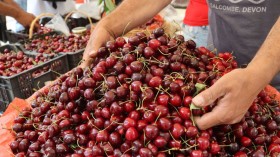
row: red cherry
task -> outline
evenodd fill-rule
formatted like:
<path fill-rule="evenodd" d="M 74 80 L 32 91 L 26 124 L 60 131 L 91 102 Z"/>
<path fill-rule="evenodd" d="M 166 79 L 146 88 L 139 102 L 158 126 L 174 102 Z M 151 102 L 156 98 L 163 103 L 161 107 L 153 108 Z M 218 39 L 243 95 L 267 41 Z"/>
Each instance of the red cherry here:
<path fill-rule="evenodd" d="M 157 103 L 160 105 L 167 106 L 169 101 L 169 96 L 166 94 L 160 94 L 157 98 Z"/>
<path fill-rule="evenodd" d="M 149 86 L 152 87 L 159 87 L 161 85 L 162 81 L 162 79 L 158 76 L 154 76 L 156 77 L 152 77 L 152 78 L 149 82 Z"/>
<path fill-rule="evenodd" d="M 185 120 L 186 120 L 190 119 L 191 115 L 191 113 L 190 109 L 186 107 L 183 107 L 179 109 L 179 111 L 180 117 L 184 119 Z"/>
<path fill-rule="evenodd" d="M 172 128 L 171 131 L 172 136 L 176 139 L 178 139 L 182 136 L 185 131 L 183 126 L 181 124 L 177 123 L 175 123 Z"/>
<path fill-rule="evenodd" d="M 278 153 L 280 154 L 280 144 L 273 143 L 269 145 L 268 150 L 271 154 Z"/>
<path fill-rule="evenodd" d="M 156 115 L 156 116 L 163 117 L 167 116 L 169 112 L 169 111 L 168 107 L 161 105 L 159 105 L 155 107 L 154 111 Z"/>
<path fill-rule="evenodd" d="M 204 150 L 208 149 L 208 148 L 210 144 L 209 140 L 207 138 L 203 137 L 199 137 L 197 140 L 198 146 L 200 150 Z"/>
<path fill-rule="evenodd" d="M 124 128 L 127 129 L 131 127 L 136 127 L 136 121 L 134 119 L 130 118 L 126 118 L 123 123 Z"/>
<path fill-rule="evenodd" d="M 192 97 L 190 96 L 186 96 L 183 101 L 183 103 L 185 107 L 189 107 L 189 105 L 190 105 L 192 101 Z"/>
<path fill-rule="evenodd" d="M 161 45 L 160 41 L 157 40 L 157 39 L 153 39 L 148 42 L 148 46 L 152 48 L 153 50 L 157 50 Z"/>
<path fill-rule="evenodd" d="M 214 142 L 210 144 L 210 152 L 211 154 L 215 154 L 219 153 L 220 149 L 221 149 L 217 142 Z"/>
<path fill-rule="evenodd" d="M 170 99 L 171 106 L 172 105 L 177 107 L 181 106 L 182 100 L 180 96 L 178 95 L 173 95 Z"/>
<path fill-rule="evenodd" d="M 203 157 L 203 154 L 201 150 L 195 150 L 191 151 L 190 157 Z"/>
<path fill-rule="evenodd" d="M 190 126 L 189 128 L 188 126 L 186 133 L 187 137 L 192 138 L 190 137 L 195 137 L 198 133 L 198 129 L 194 126 Z"/>
<path fill-rule="evenodd" d="M 149 139 L 151 140 L 158 136 L 159 132 L 159 130 L 156 126 L 152 125 L 147 125 L 144 130 L 145 134 L 148 140 Z"/>
<path fill-rule="evenodd" d="M 125 138 L 130 141 L 133 141 L 137 139 L 139 135 L 137 130 L 133 127 L 129 127 L 131 128 L 128 128 L 125 134 Z"/>
<path fill-rule="evenodd" d="M 252 145 L 252 140 L 249 138 L 245 136 L 241 137 L 241 144 L 245 147 L 250 147 L 248 146 Z"/>
<path fill-rule="evenodd" d="M 245 152 L 239 151 L 233 155 L 235 156 L 233 157 L 247 157 L 247 154 Z"/>

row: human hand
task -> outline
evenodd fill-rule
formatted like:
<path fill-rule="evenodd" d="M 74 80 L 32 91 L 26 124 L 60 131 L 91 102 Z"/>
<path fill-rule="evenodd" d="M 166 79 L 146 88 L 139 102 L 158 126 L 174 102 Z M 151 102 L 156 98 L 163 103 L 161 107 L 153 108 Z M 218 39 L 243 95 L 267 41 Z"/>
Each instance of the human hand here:
<path fill-rule="evenodd" d="M 244 116 L 251 105 L 255 98 L 262 88 L 261 89 L 262 84 L 254 81 L 254 77 L 257 77 L 247 69 L 236 69 L 220 78 L 214 85 L 199 94 L 193 98 L 193 103 L 198 107 L 204 107 L 209 105 L 218 100 L 217 104 L 212 111 L 194 119 L 198 127 L 202 130 L 204 130 L 217 125 L 224 124 L 233 124 L 239 122 Z"/>
<path fill-rule="evenodd" d="M 94 28 L 94 30 L 91 34 L 91 36 L 87 45 L 85 51 L 83 55 L 83 61 L 80 66 L 82 68 L 88 67 L 91 63 L 93 59 L 94 58 L 96 57 L 98 49 L 102 46 L 105 45 L 106 42 L 112 39 L 113 39 L 113 33 L 106 27 L 101 24 Z"/>
<path fill-rule="evenodd" d="M 104 43 L 114 37 L 109 33 L 110 31 L 104 27 L 100 26 L 101 27 L 96 27 L 92 33 L 89 41 L 86 48 L 83 56 L 83 60 L 84 60 L 82 63 L 79 67 L 84 68 L 90 65 L 91 62 L 94 57 L 96 57 L 97 51 Z M 34 93 L 30 97 L 26 99 L 26 102 L 30 104 L 36 97 L 38 94 L 43 93 L 47 93 L 49 88 L 60 81 L 59 77 L 58 79 L 57 79 L 53 81 L 49 84 L 40 89 Z M 69 76 L 72 72 L 74 70 L 72 70 L 63 75 Z"/>
<path fill-rule="evenodd" d="M 20 11 L 20 13 L 15 18 L 19 23 L 25 27 L 29 27 L 32 22 L 36 17 L 32 14 L 22 11 Z M 35 28 L 38 28 L 39 26 L 39 25 L 37 22 L 35 25 Z"/>

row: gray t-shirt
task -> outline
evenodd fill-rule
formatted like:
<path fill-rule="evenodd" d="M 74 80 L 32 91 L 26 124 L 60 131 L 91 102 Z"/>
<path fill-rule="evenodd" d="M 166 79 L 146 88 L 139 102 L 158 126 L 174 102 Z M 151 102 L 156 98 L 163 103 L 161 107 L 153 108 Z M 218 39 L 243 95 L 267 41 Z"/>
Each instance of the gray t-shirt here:
<path fill-rule="evenodd" d="M 239 65 L 244 65 L 248 64 L 255 55 L 258 50 L 264 41 L 267 35 L 274 24 L 280 15 L 280 0 L 208 0 L 208 2 L 210 9 L 209 21 L 210 25 L 210 38 L 209 45 L 217 49 L 218 52 L 226 52 L 224 51 L 232 52 L 236 58 Z M 280 90 L 280 75 L 278 74 L 274 79 L 271 84 L 279 90 Z"/>

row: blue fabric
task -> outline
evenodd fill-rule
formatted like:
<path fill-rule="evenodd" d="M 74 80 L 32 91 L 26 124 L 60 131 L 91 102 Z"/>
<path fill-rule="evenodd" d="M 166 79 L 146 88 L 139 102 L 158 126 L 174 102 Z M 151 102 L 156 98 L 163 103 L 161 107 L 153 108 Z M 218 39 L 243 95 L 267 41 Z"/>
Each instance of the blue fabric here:
<path fill-rule="evenodd" d="M 27 0 L 15 0 L 16 4 L 17 2 L 21 8 L 26 11 L 27 9 Z"/>
<path fill-rule="evenodd" d="M 208 36 L 209 26 L 193 26 L 185 25 L 184 23 L 183 28 L 183 35 L 185 39 L 186 40 L 187 40 L 191 39 L 195 41 L 198 47 L 203 46 L 207 47 L 207 42 Z"/>

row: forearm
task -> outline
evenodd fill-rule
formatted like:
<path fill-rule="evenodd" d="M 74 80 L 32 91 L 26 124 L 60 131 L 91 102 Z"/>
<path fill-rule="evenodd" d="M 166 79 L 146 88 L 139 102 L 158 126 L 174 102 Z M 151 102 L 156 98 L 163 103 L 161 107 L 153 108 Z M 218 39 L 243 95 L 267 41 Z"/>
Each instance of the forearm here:
<path fill-rule="evenodd" d="M 260 88 L 261 88 L 270 82 L 273 78 L 280 70 L 280 43 L 279 45 L 280 37 L 280 19 L 279 17 L 277 21 L 274 25 L 263 44 L 256 55 L 250 63 L 247 68 L 250 71 L 255 74 L 255 79 L 256 83 L 262 83 Z"/>
<path fill-rule="evenodd" d="M 22 10 L 23 9 L 18 9 L 18 8 L 6 3 L 2 2 L 0 2 L 0 14 L 6 16 L 10 16 L 15 18 L 18 17 L 18 16 Z"/>
<path fill-rule="evenodd" d="M 126 0 L 122 2 L 120 6 L 116 8 L 113 12 L 103 19 L 98 25 L 102 25 L 108 29 L 112 35 L 112 36 L 116 37 L 121 35 L 126 32 L 127 32 L 136 27 L 144 23 L 150 19 L 166 6 L 172 1 L 170 0 L 139 0 L 141 1 L 133 0 Z"/>

